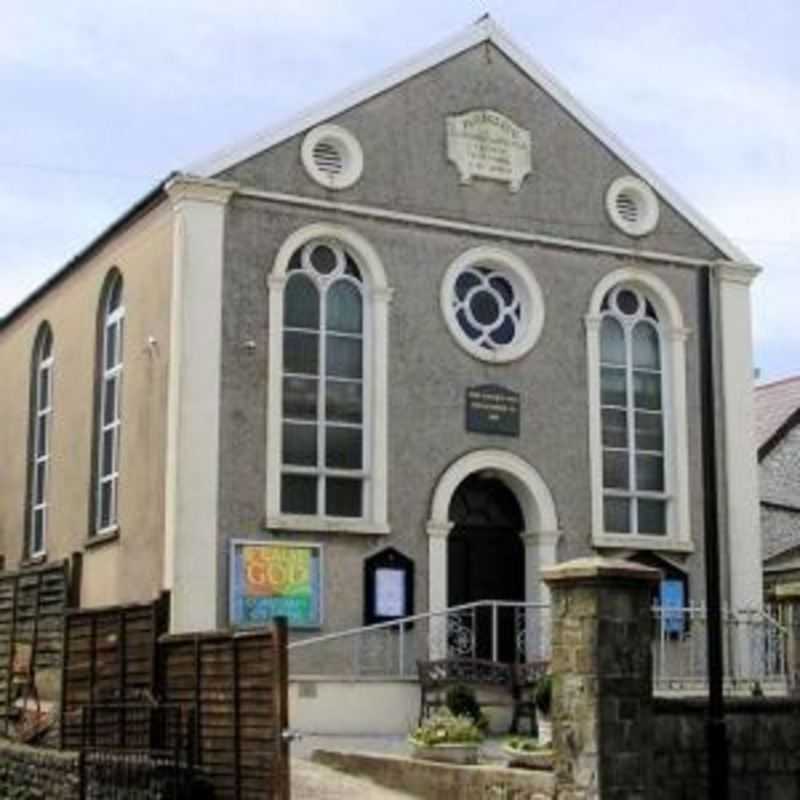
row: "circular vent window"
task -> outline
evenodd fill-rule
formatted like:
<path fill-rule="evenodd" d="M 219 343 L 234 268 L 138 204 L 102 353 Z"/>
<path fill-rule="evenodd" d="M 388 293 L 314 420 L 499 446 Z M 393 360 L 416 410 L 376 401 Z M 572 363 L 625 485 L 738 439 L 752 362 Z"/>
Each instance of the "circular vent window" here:
<path fill-rule="evenodd" d="M 628 235 L 633 236 L 643 236 L 653 231 L 657 224 L 659 215 L 659 205 L 655 195 L 648 185 L 639 179 L 631 176 L 619 178 L 612 182 L 607 192 L 606 199 L 606 207 L 610 218 L 616 227 Z"/>
<path fill-rule="evenodd" d="M 363 168 L 363 152 L 357 139 L 345 129 L 335 125 L 322 125 L 311 130 L 304 139 L 301 152 L 302 161 L 309 176 L 319 184 L 332 189 L 343 189 L 353 185 L 360 178 Z"/>
<path fill-rule="evenodd" d="M 541 331 L 544 318 L 544 309 L 542 295 L 533 273 L 523 261 L 512 254 L 494 247 L 479 247 L 466 252 L 452 263 L 445 274 L 440 297 L 442 312 L 452 334 L 461 347 L 478 359 L 496 363 L 509 362 L 522 356 L 533 347 Z"/>

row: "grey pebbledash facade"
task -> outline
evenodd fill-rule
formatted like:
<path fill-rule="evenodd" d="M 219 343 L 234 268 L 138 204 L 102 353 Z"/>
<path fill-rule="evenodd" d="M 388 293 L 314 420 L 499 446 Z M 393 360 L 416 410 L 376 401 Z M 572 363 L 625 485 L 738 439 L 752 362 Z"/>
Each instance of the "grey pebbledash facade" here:
<path fill-rule="evenodd" d="M 757 481 L 752 436 L 749 286 L 757 269 L 633 157 L 540 68 L 530 62 L 491 19 L 277 131 L 173 176 L 162 189 L 174 212 L 165 483 L 163 587 L 172 590 L 172 628 L 185 631 L 230 623 L 230 550 L 234 540 L 314 544 L 323 547 L 322 628 L 330 632 L 363 624 L 365 559 L 391 547 L 415 563 L 414 610 L 438 609 L 452 602 L 453 569 L 451 504 L 467 480 L 487 481 L 516 499 L 525 585 L 518 600 L 545 599 L 538 571 L 549 563 L 598 552 L 653 562 L 683 580 L 692 602 L 704 596 L 698 290 L 706 266 L 711 268 L 717 317 L 722 520 L 725 598 L 735 606 L 761 600 L 760 579 L 742 565 L 758 555 Z M 313 243 L 342 248 L 355 260 L 363 286 L 363 512 L 357 519 L 285 512 L 282 506 L 282 345 L 283 306 L 294 255 Z M 638 536 L 604 530 L 599 330 L 619 287 L 636 291 L 641 313 L 658 322 L 660 377 L 663 485 L 654 513 L 664 515 L 664 531 Z M 479 265 L 518 265 L 540 296 L 518 325 L 539 323 L 538 338 L 512 358 L 475 356 L 454 333 L 443 289 L 455 262 L 474 251 Z M 515 187 L 505 176 L 465 178 L 449 155 L 448 120 L 482 112 L 530 136 L 530 170 Z M 364 163 L 354 182 L 342 189 L 325 186 L 303 162 L 304 144 L 322 126 L 330 126 L 355 144 Z M 469 431 L 465 423 L 466 391 L 489 384 L 519 394 L 519 433 L 515 436 Z M 657 205 L 658 220 L 651 232 L 631 236 L 615 223 L 607 202 L 608 188 L 628 175 L 640 180 Z"/>

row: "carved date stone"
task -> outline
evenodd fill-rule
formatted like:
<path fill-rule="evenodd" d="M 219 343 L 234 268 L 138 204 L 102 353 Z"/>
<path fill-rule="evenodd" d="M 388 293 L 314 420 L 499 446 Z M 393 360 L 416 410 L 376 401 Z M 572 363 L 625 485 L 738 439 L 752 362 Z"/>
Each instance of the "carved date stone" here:
<path fill-rule="evenodd" d="M 462 184 L 470 184 L 473 177 L 489 179 L 508 183 L 511 192 L 517 192 L 523 180 L 531 171 L 531 134 L 500 113 L 489 109 L 480 109 L 460 115 L 447 117 L 447 158 L 457 166 Z"/>

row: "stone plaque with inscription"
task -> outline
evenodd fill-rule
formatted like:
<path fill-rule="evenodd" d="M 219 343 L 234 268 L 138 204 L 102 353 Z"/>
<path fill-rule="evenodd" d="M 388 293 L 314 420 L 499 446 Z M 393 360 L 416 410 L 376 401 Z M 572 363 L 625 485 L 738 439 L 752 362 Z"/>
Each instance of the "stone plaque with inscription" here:
<path fill-rule="evenodd" d="M 531 134 L 498 112 L 486 108 L 447 118 L 447 157 L 458 169 L 462 183 L 469 184 L 475 177 L 507 182 L 512 193 L 518 191 L 524 178 L 531 172 Z"/>
<path fill-rule="evenodd" d="M 501 386 L 489 384 L 471 387 L 466 390 L 466 429 L 471 432 L 511 436 L 520 436 L 520 394 Z"/>

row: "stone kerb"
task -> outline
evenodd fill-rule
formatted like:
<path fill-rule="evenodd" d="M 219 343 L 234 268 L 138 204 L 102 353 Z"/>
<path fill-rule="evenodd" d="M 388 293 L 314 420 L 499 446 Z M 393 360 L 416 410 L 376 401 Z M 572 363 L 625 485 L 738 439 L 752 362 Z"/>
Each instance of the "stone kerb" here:
<path fill-rule="evenodd" d="M 543 571 L 543 577 L 552 592 L 553 737 L 555 756 L 556 797 L 560 800 L 643 800 L 652 796 L 651 785 L 653 749 L 652 732 L 652 618 L 650 606 L 652 587 L 660 578 L 658 571 L 633 563 L 596 557 L 569 561 Z"/>

